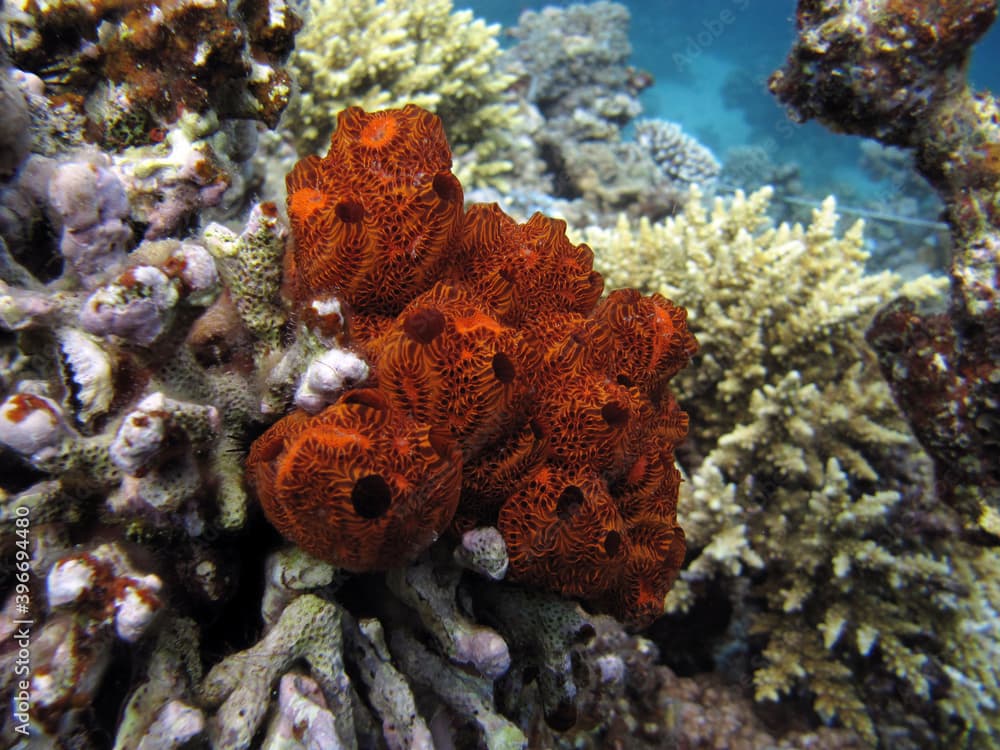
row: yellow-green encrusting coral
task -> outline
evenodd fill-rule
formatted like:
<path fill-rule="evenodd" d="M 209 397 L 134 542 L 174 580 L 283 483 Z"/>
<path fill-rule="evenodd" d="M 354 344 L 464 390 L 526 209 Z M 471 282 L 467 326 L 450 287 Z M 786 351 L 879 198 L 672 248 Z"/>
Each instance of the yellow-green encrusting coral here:
<path fill-rule="evenodd" d="M 900 293 L 925 302 L 943 293 L 943 281 L 927 277 L 905 284 L 891 273 L 865 275 L 862 223 L 837 236 L 834 200 L 824 202 L 809 227 L 774 226 L 765 213 L 772 193 L 767 187 L 747 197 L 740 193 L 707 209 L 696 191 L 680 215 L 661 223 L 588 230 L 586 237 L 610 286 L 636 285 L 684 302 L 701 349 L 693 365 L 675 378 L 681 403 L 691 412 L 690 453 L 696 457 L 677 508 L 693 557 L 667 600 L 668 611 L 688 611 L 709 580 L 721 581 L 763 647 L 753 675 L 758 700 L 775 700 L 806 688 L 819 715 L 854 729 L 870 743 L 891 741 L 886 734 L 902 704 L 926 703 L 927 731 L 943 743 L 960 737 L 1000 739 L 1000 585 L 1000 556 L 965 539 L 960 519 L 934 501 L 930 465 L 898 412 L 863 336 L 876 309 Z"/>
<path fill-rule="evenodd" d="M 516 106 L 504 100 L 504 93 L 514 79 L 498 70 L 497 64 L 501 51 L 498 41 L 499 25 L 488 25 L 467 10 L 453 12 L 452 0 L 308 0 L 304 29 L 299 33 L 289 66 L 301 92 L 284 116 L 283 127 L 292 132 L 300 155 L 325 151 L 338 112 L 352 104 L 373 111 L 414 103 L 436 113 L 443 120 L 456 161 L 456 173 L 464 185 L 502 184 L 502 177 L 512 166 L 497 153 L 506 141 L 504 133 L 516 123 Z"/>

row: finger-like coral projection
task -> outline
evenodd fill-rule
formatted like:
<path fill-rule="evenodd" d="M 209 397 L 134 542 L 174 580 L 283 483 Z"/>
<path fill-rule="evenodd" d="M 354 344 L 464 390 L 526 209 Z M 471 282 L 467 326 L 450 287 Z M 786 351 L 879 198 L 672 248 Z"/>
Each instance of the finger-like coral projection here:
<path fill-rule="evenodd" d="M 621 290 L 598 302 L 604 287 L 589 248 L 566 239 L 564 222 L 537 215 L 519 225 L 493 204 L 462 209 L 462 187 L 450 171 L 451 154 L 439 119 L 413 105 L 370 115 L 355 107 L 342 112 L 327 157 L 306 157 L 287 179 L 295 248 L 286 264 L 294 305 L 306 312 L 333 296 L 348 304 L 352 342 L 368 357 L 372 375 L 365 390 L 350 390 L 318 415 L 295 412 L 276 423 L 254 444 L 247 461 L 249 479 L 273 525 L 312 554 L 354 571 L 382 569 L 410 562 L 440 534 L 496 524 L 508 547 L 510 578 L 581 599 L 639 626 L 657 617 L 684 556 L 684 538 L 674 512 L 680 477 L 673 464 L 674 447 L 687 433 L 687 418 L 665 386 L 696 350 L 683 310 L 661 296 Z"/>

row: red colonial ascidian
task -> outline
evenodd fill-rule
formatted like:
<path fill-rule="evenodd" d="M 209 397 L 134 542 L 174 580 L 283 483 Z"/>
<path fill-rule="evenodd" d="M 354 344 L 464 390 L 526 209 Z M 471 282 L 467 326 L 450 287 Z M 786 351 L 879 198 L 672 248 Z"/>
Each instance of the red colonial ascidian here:
<path fill-rule="evenodd" d="M 601 300 L 604 280 L 593 270 L 591 249 L 567 240 L 564 222 L 537 215 L 520 225 L 492 204 L 462 209 L 462 187 L 450 172 L 450 153 L 439 119 L 413 105 L 370 115 L 354 107 L 341 113 L 328 156 L 303 159 L 288 177 L 289 207 L 295 243 L 286 265 L 293 302 L 301 308 L 332 295 L 349 305 L 352 341 L 367 355 L 374 374 L 366 388 L 349 391 L 320 414 L 293 413 L 276 423 L 254 444 L 247 461 L 248 476 L 269 519 L 284 535 L 315 555 L 354 571 L 385 569 L 411 561 L 444 532 L 496 524 L 511 555 L 509 578 L 567 595 L 640 627 L 657 617 L 684 558 L 684 536 L 675 519 L 679 478 L 673 451 L 687 433 L 687 420 L 666 385 L 697 349 L 683 310 L 661 296 L 620 289 Z"/>
<path fill-rule="evenodd" d="M 461 226 L 463 190 L 451 171 L 451 153 L 439 118 L 413 105 L 401 109 L 369 114 L 354 106 L 341 112 L 327 157 L 310 156 L 300 161 L 287 177 L 288 207 L 296 247 L 288 256 L 287 270 L 294 299 L 302 304 L 332 291 L 359 314 L 396 315 L 417 295 L 442 277 Z"/>
<path fill-rule="evenodd" d="M 331 560 L 350 570 L 386 569 L 411 559 L 428 546 L 451 521 L 459 496 L 461 477 L 461 455 L 450 436 L 425 423 L 411 421 L 392 409 L 377 391 L 358 388 L 313 418 L 297 411 L 277 423 L 253 444 L 247 462 L 251 479 L 266 514 L 276 528 L 312 555 Z"/>

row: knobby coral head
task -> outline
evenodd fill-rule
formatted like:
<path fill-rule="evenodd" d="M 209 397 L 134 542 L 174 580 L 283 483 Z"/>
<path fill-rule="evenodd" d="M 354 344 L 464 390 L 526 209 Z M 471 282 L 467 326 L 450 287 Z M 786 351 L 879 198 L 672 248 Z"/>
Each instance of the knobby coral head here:
<path fill-rule="evenodd" d="M 538 214 L 520 225 L 494 205 L 477 205 L 464 212 L 462 187 L 450 170 L 451 154 L 439 118 L 411 104 L 405 108 L 370 114 L 353 107 L 341 113 L 328 156 L 302 159 L 288 176 L 288 205 L 295 242 L 286 264 L 290 293 L 300 310 L 333 295 L 351 307 L 351 341 L 367 358 L 374 374 L 365 388 L 350 390 L 319 414 L 292 413 L 272 426 L 252 447 L 247 463 L 248 476 L 269 519 L 283 534 L 313 554 L 353 571 L 385 569 L 410 562 L 443 533 L 495 524 L 508 546 L 511 578 L 577 598 L 640 627 L 658 616 L 684 556 L 684 536 L 675 519 L 679 479 L 673 451 L 687 433 L 687 418 L 667 388 L 668 379 L 687 363 L 697 347 L 682 309 L 661 296 L 620 289 L 602 300 L 603 280 L 593 269 L 591 249 L 568 241 L 564 223 Z"/>

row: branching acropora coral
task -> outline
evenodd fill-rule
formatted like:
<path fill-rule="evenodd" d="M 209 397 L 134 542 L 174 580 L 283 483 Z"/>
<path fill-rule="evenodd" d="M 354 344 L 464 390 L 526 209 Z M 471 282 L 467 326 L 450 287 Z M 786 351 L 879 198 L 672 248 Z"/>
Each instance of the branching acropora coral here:
<path fill-rule="evenodd" d="M 916 299 L 931 299 L 942 291 L 943 283 L 924 278 L 903 287 L 892 273 L 864 274 L 863 223 L 857 222 L 839 237 L 835 232 L 837 219 L 834 200 L 827 199 L 809 227 L 771 224 L 766 213 L 773 190 L 767 187 L 748 196 L 739 191 L 728 203 L 718 198 L 706 209 L 699 190 L 693 190 L 682 214 L 655 225 L 644 219 L 632 226 L 623 217 L 613 230 L 588 229 L 583 238 L 599 250 L 596 263 L 612 285 L 633 284 L 646 291 L 686 300 L 690 321 L 699 338 L 698 366 L 680 373 L 675 381 L 696 411 L 697 439 L 709 444 L 728 431 L 745 415 L 752 391 L 786 372 L 797 369 L 806 382 L 826 382 L 854 364 L 864 346 L 857 337 L 879 305 L 900 291 Z M 837 372 L 829 371 L 831 361 L 836 362 Z M 847 350 L 852 356 L 836 357 Z"/>
<path fill-rule="evenodd" d="M 932 734 L 995 738 L 1000 684 L 993 670 L 1000 638 L 994 623 L 999 602 L 993 586 L 982 586 L 971 571 L 1000 570 L 998 556 L 960 537 L 955 515 L 934 502 L 927 462 L 898 411 L 862 335 L 877 307 L 901 291 L 924 301 L 941 293 L 945 280 L 924 278 L 903 285 L 892 273 L 865 275 L 860 223 L 838 236 L 833 200 L 825 202 L 808 227 L 771 226 L 766 214 L 770 189 L 746 197 L 739 193 L 728 202 L 718 198 L 709 211 L 695 193 L 682 215 L 656 225 L 644 222 L 586 234 L 613 278 L 689 300 L 690 323 L 700 341 L 699 365 L 674 380 L 692 405 L 699 430 L 687 456 L 693 473 L 680 507 L 693 558 L 667 600 L 670 610 L 687 610 L 710 581 L 722 582 L 741 619 L 765 642 L 754 676 L 757 698 L 773 700 L 806 687 L 820 716 L 847 724 L 872 742 L 906 709 L 895 696 L 937 706 L 939 713 L 927 712 L 926 726 L 907 729 L 915 743 Z M 940 634 L 933 643 L 924 642 L 923 633 Z M 891 698 L 876 686 L 892 683 Z"/>
<path fill-rule="evenodd" d="M 247 460 L 248 475 L 272 523 L 309 552 L 352 570 L 381 569 L 407 563 L 452 525 L 461 531 L 479 524 L 497 524 L 509 551 L 509 577 L 580 598 L 639 625 L 655 618 L 683 557 L 683 534 L 674 521 L 678 477 L 672 451 L 687 431 L 687 420 L 665 385 L 696 349 L 682 310 L 661 296 L 620 289 L 598 304 L 604 281 L 591 268 L 591 250 L 566 240 L 564 223 L 536 215 L 520 226 L 493 205 L 462 209 L 462 186 L 449 170 L 450 154 L 440 119 L 415 106 L 370 114 L 354 107 L 342 112 L 327 158 L 307 157 L 288 175 L 289 211 L 296 245 L 286 266 L 294 303 L 303 310 L 333 295 L 350 305 L 353 342 L 368 355 L 374 376 L 369 388 L 348 390 L 337 402 L 313 417 L 297 411 L 276 424 L 255 443 Z"/>

